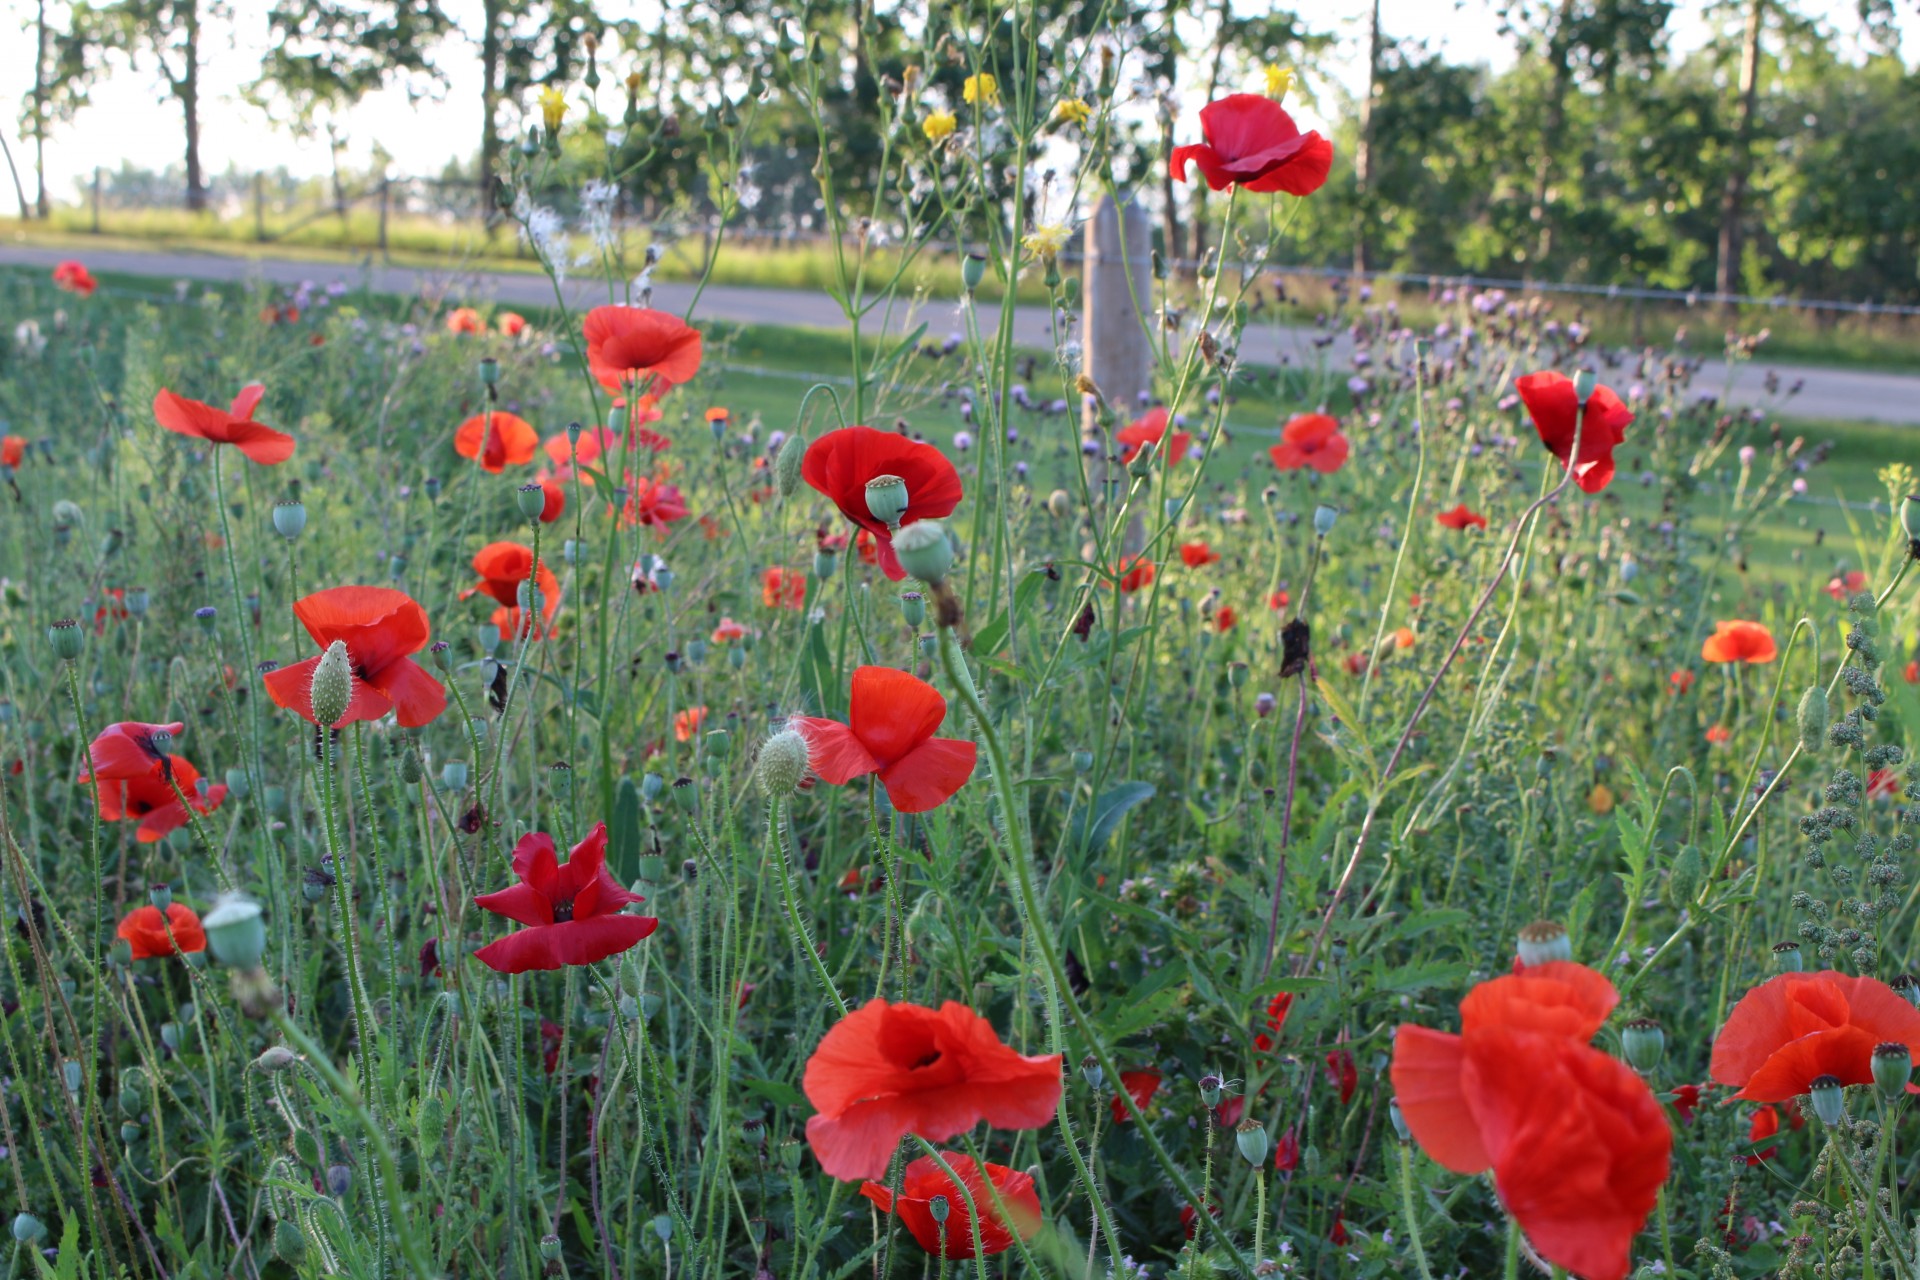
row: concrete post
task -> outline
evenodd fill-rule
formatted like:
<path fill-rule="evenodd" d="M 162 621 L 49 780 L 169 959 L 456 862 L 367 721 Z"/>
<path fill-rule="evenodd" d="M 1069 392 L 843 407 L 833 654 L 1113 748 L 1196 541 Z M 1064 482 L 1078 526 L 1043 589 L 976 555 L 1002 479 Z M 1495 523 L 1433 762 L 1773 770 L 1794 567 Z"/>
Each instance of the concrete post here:
<path fill-rule="evenodd" d="M 1083 287 L 1083 370 L 1103 392 L 1122 427 L 1141 412 L 1140 394 L 1151 391 L 1152 355 L 1143 318 L 1152 316 L 1152 283 L 1149 219 L 1136 200 L 1129 199 L 1123 208 L 1104 195 L 1086 224 Z M 1109 469 L 1117 448 L 1110 433 L 1100 429 L 1097 407 L 1088 403 L 1083 409 L 1083 437 L 1098 444 L 1098 452 L 1090 461 L 1089 487 L 1104 500 L 1111 500 Z M 1137 550 L 1143 538 L 1137 517 L 1130 525 L 1124 540 L 1130 553 Z"/>

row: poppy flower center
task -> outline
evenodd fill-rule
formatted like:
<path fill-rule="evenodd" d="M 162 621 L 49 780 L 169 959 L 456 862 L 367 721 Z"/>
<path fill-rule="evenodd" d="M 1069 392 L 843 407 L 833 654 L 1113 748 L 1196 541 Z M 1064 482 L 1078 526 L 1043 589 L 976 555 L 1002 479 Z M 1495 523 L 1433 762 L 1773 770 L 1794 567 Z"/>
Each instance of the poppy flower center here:
<path fill-rule="evenodd" d="M 942 1055 L 940 1051 L 936 1049 L 928 1052 L 912 1064 L 910 1069 L 919 1070 L 933 1066 L 939 1061 Z"/>
<path fill-rule="evenodd" d="M 556 923 L 573 921 L 574 917 L 575 906 L 572 898 L 553 902 L 552 907 L 553 918 Z"/>

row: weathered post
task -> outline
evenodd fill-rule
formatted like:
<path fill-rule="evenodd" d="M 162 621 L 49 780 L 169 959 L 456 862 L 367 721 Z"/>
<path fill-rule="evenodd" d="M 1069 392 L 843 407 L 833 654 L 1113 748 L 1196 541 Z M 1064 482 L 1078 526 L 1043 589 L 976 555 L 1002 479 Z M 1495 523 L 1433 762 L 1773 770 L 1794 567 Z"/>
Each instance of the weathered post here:
<path fill-rule="evenodd" d="M 1083 369 L 1105 396 L 1120 426 L 1140 411 L 1142 394 L 1151 390 L 1152 359 L 1145 319 L 1151 314 L 1153 285 L 1147 216 L 1135 200 L 1129 199 L 1123 208 L 1109 195 L 1103 196 L 1086 226 L 1083 277 Z M 1114 485 L 1124 481 L 1113 460 L 1117 451 L 1111 432 L 1100 425 L 1098 406 L 1088 400 L 1083 409 L 1083 438 L 1098 447 L 1088 462 L 1090 488 L 1104 501 L 1112 501 Z M 1144 536 L 1138 516 L 1130 524 L 1124 540 L 1127 552 L 1137 552 Z"/>
<path fill-rule="evenodd" d="M 91 195 L 91 234 L 98 235 L 101 231 L 101 206 L 102 172 L 100 167 L 96 166 L 93 172 Z"/>
<path fill-rule="evenodd" d="M 388 225 L 390 202 L 390 177 L 383 175 L 380 181 L 378 234 L 378 247 L 383 259 L 387 258 L 389 252 Z"/>
<path fill-rule="evenodd" d="M 254 210 L 255 236 L 256 241 L 263 242 L 267 239 L 264 212 L 264 175 L 257 170 L 253 177 L 252 189 Z"/>

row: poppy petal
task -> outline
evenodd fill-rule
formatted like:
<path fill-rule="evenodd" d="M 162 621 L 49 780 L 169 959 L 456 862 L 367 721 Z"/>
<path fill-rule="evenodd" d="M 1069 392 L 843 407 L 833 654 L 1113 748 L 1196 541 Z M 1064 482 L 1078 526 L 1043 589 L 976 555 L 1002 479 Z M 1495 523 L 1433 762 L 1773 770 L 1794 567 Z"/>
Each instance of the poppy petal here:
<path fill-rule="evenodd" d="M 1709 1065 L 1713 1081 L 1742 1088 L 1783 1043 L 1811 1032 L 1846 1025 L 1850 1008 L 1844 991 L 1836 986 L 1827 972 L 1781 974 L 1748 991 L 1739 1001 L 1716 1036 Z"/>
<path fill-rule="evenodd" d="M 438 717 L 447 705 L 447 693 L 441 683 L 417 663 L 408 658 L 398 658 L 388 663 L 376 673 L 370 673 L 364 682 L 379 690 L 391 702 L 400 726 L 411 728 L 424 726 Z"/>
<path fill-rule="evenodd" d="M 256 423 L 243 422 L 232 425 L 226 439 L 252 461 L 261 465 L 277 465 L 290 459 L 296 451 L 296 440 L 290 435 Z"/>
<path fill-rule="evenodd" d="M 264 384 L 250 383 L 243 387 L 236 395 L 231 404 L 230 414 L 235 419 L 242 422 L 251 421 L 255 410 L 265 392 Z"/>
<path fill-rule="evenodd" d="M 153 406 L 156 421 L 166 430 L 182 435 L 217 442 L 225 440 L 230 418 L 223 411 L 199 401 L 186 398 L 163 388 L 156 393 Z"/>
<path fill-rule="evenodd" d="M 1476 986 L 1461 1003 L 1463 1033 L 1492 1028 L 1547 1033 L 1581 1041 L 1590 1040 L 1618 1003 L 1618 994 L 1610 980 L 1593 969 L 1568 961 L 1529 966 L 1522 972 L 1497 978 Z"/>
<path fill-rule="evenodd" d="M 851 680 L 849 719 L 853 731 L 870 754 L 884 765 L 901 760 L 938 730 L 946 715 L 946 700 L 932 685 L 896 668 L 869 665 L 856 668 Z"/>
<path fill-rule="evenodd" d="M 554 923 L 551 900 L 532 885 L 525 883 L 516 883 L 503 890 L 476 896 L 475 903 L 482 909 L 526 925 L 542 926 Z"/>
<path fill-rule="evenodd" d="M 1812 1081 L 1825 1074 L 1837 1077 L 1844 1086 L 1872 1083 L 1871 1056 L 1878 1042 L 1870 1033 L 1852 1026 L 1811 1033 L 1783 1044 L 1752 1074 L 1734 1098 L 1771 1103 L 1784 1102 L 1808 1092 Z"/>
<path fill-rule="evenodd" d="M 810 768 L 831 785 L 841 785 L 877 770 L 879 764 L 855 735 L 850 727 L 835 721 L 811 717 L 791 717 L 788 722 L 807 742 Z"/>
<path fill-rule="evenodd" d="M 1482 1142 L 1477 1124 L 1467 1107 L 1461 1078 L 1465 1060 L 1462 1038 L 1415 1025 L 1402 1025 L 1396 1030 L 1390 1074 L 1395 1097 L 1410 1131 L 1424 1152 L 1440 1164 L 1457 1173 L 1476 1174 L 1493 1164 Z"/>
<path fill-rule="evenodd" d="M 659 922 L 655 918 L 626 915 L 611 915 L 547 925 L 523 928 L 477 950 L 474 957 L 498 972 L 509 973 L 554 970 L 565 966 L 590 964 L 628 950 L 653 932 Z"/>
<path fill-rule="evenodd" d="M 977 762 L 977 745 L 969 740 L 930 738 L 903 757 L 880 770 L 880 778 L 895 809 L 903 813 L 921 813 L 937 808 L 956 792 L 971 778 Z"/>
<path fill-rule="evenodd" d="M 511 864 L 515 875 L 523 882 L 532 886 L 550 899 L 562 896 L 557 863 L 557 848 L 552 836 L 544 832 L 532 832 L 517 842 L 511 856 Z"/>

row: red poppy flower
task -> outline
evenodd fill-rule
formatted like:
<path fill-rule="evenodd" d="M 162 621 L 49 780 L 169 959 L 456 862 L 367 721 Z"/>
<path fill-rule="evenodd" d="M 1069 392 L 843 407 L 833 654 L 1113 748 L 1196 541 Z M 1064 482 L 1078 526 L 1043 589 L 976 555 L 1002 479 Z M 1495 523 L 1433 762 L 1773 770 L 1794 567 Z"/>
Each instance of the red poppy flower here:
<path fill-rule="evenodd" d="M 529 833 L 515 845 L 511 865 L 520 882 L 503 890 L 475 897 L 479 907 L 527 926 L 477 950 L 474 957 L 497 972 L 516 973 L 590 964 L 627 950 L 652 933 L 659 922 L 654 918 L 625 914 L 621 908 L 645 899 L 621 887 L 605 867 L 607 831 L 604 821 L 572 849 L 564 865 L 557 862 L 556 842 L 544 832 Z"/>
<path fill-rule="evenodd" d="M 1450 529 L 1461 530 L 1473 526 L 1485 530 L 1489 525 L 1486 517 L 1472 511 L 1462 503 L 1453 509 L 1439 513 L 1436 517 L 1437 522 Z"/>
<path fill-rule="evenodd" d="M 1283 426 L 1281 443 L 1270 447 L 1269 454 L 1275 466 L 1284 471 L 1308 467 L 1324 474 L 1334 473 L 1343 466 L 1350 454 L 1350 443 L 1341 431 L 1338 419 L 1320 412 L 1294 416 Z"/>
<path fill-rule="evenodd" d="M 1349 1105 L 1357 1088 L 1357 1067 L 1352 1054 L 1343 1048 L 1327 1052 L 1325 1061 L 1329 1083 L 1337 1089 L 1341 1106 Z"/>
<path fill-rule="evenodd" d="M 1830 1074 L 1846 1085 L 1870 1084 L 1872 1050 L 1882 1042 L 1900 1042 L 1920 1056 L 1920 1012 L 1879 979 L 1823 972 L 1781 974 L 1749 991 L 1739 1002 L 1716 1037 L 1711 1062 L 1712 1080 L 1739 1088 L 1736 1098 L 1761 1102 L 1784 1102 L 1809 1091 L 1813 1079 Z"/>
<path fill-rule="evenodd" d="M 699 370 L 702 357 L 702 335 L 677 316 L 648 308 L 612 305 L 592 308 L 583 322 L 590 372 L 608 390 L 642 392 L 666 389 L 691 380 Z"/>
<path fill-rule="evenodd" d="M 1695 674 L 1689 670 L 1682 669 L 1673 671 L 1669 677 L 1670 686 L 1676 695 L 1683 694 L 1690 690 L 1694 683 L 1696 678 Z"/>
<path fill-rule="evenodd" d="M 1169 159 L 1173 180 L 1187 182 L 1189 163 L 1197 163 L 1210 189 L 1218 192 L 1236 184 L 1260 193 L 1284 192 L 1304 197 L 1319 189 L 1327 179 L 1333 158 L 1333 145 L 1316 131 L 1301 133 L 1289 113 L 1275 100 L 1256 94 L 1233 94 L 1208 104 L 1199 113 L 1205 143 L 1174 148 Z"/>
<path fill-rule="evenodd" d="M 129 941 L 134 961 L 205 951 L 207 944 L 201 921 L 196 914 L 182 903 L 171 902 L 163 915 L 161 909 L 152 905 L 142 906 L 128 913 L 119 923 L 116 930 L 117 937 Z"/>
<path fill-rule="evenodd" d="M 555 475 L 543 471 L 536 476 L 536 482 L 541 486 L 543 497 L 543 506 L 538 518 L 543 523 L 551 524 L 558 520 L 564 512 L 566 503 L 566 490 L 564 482 Z"/>
<path fill-rule="evenodd" d="M 209 814 L 218 808 L 228 794 L 225 784 L 215 784 L 200 792 L 201 776 L 197 768 L 182 756 L 169 756 L 165 770 L 121 779 L 100 779 L 98 787 L 98 805 L 101 821 L 137 821 L 136 839 L 141 843 L 153 843 L 190 822 L 189 814 L 168 778 L 168 772 L 197 814 Z M 87 785 L 93 781 L 91 773 L 83 770 L 78 781 Z"/>
<path fill-rule="evenodd" d="M 156 724 L 140 722 L 119 722 L 106 726 L 89 745 L 89 763 L 92 774 L 104 781 L 151 777 L 164 779 L 170 760 L 175 759 L 155 745 L 154 735 L 159 734 L 177 738 L 184 730 L 183 722 Z"/>
<path fill-rule="evenodd" d="M 969 780 L 976 763 L 977 749 L 973 741 L 933 737 L 946 716 L 946 700 L 934 687 L 905 672 L 883 666 L 861 666 L 852 674 L 848 724 L 815 717 L 792 717 L 788 723 L 806 738 L 812 769 L 826 782 L 838 786 L 876 772 L 896 810 L 907 813 L 925 812 L 941 805 Z"/>
<path fill-rule="evenodd" d="M 748 634 L 747 627 L 724 615 L 710 636 L 714 644 L 729 644 L 745 638 Z"/>
<path fill-rule="evenodd" d="M 493 610 L 489 619 L 490 623 L 498 632 L 501 643 L 512 643 L 529 637 L 529 629 L 531 626 L 531 639 L 538 641 L 546 639 L 550 633 L 543 627 L 531 625 L 530 621 L 517 606 L 502 605 Z"/>
<path fill-rule="evenodd" d="M 776 567 L 765 569 L 762 577 L 763 587 L 763 603 L 766 607 L 798 610 L 804 607 L 806 588 L 806 576 L 798 571 Z"/>
<path fill-rule="evenodd" d="M 1187 567 L 1195 568 L 1220 561 L 1223 557 L 1218 553 L 1213 551 L 1206 541 L 1197 541 L 1184 544 L 1179 548 L 1182 561 Z"/>
<path fill-rule="evenodd" d="M 483 469 L 491 473 L 500 473 L 509 465 L 522 465 L 532 460 L 539 445 L 539 438 L 535 427 L 516 415 L 501 411 L 491 411 L 470 418 L 457 429 L 454 440 L 455 452 L 463 458 L 478 459 Z"/>
<path fill-rule="evenodd" d="M 1571 962 L 1550 962 L 1478 985 L 1461 1004 L 1462 1032 L 1457 1036 L 1403 1024 L 1396 1033 L 1391 1076 L 1403 1116 L 1424 1151 L 1454 1172 L 1473 1174 L 1492 1169 L 1500 1198 L 1543 1258 L 1590 1280 L 1622 1280 L 1628 1274 L 1630 1245 L 1654 1206 L 1668 1171 L 1673 1134 L 1650 1088 L 1628 1067 L 1586 1043 L 1616 1005 L 1619 996 L 1604 976 Z"/>
<path fill-rule="evenodd" d="M 1682 1084 L 1674 1087 L 1671 1091 L 1673 1105 L 1683 1124 L 1690 1124 L 1700 1103 L 1701 1093 L 1701 1086 L 1692 1084 Z"/>
<path fill-rule="evenodd" d="M 1705 736 L 1708 743 L 1714 745 L 1724 744 L 1731 739 L 1731 731 L 1726 725 L 1716 724 L 1708 729 Z"/>
<path fill-rule="evenodd" d="M 622 525 L 639 525 L 653 528 L 663 534 L 672 522 L 685 518 L 690 512 L 681 490 L 676 485 L 661 483 L 644 477 L 636 478 L 629 473 L 624 477 L 628 495 L 621 511 Z"/>
<path fill-rule="evenodd" d="M 1152 560 L 1142 555 L 1136 555 L 1123 560 L 1115 571 L 1119 578 L 1119 585 L 1122 593 L 1133 593 L 1152 583 L 1156 576 L 1156 567 Z"/>
<path fill-rule="evenodd" d="M 295 602 L 293 612 L 323 651 L 336 640 L 344 642 L 353 668 L 352 699 L 337 726 L 378 719 L 393 711 L 403 727 L 418 727 L 433 721 L 445 707 L 448 696 L 438 681 L 408 656 L 425 648 L 432 636 L 425 609 L 404 593 L 389 587 L 343 586 L 318 591 Z M 266 690 L 274 703 L 312 722 L 311 687 L 319 656 L 265 674 Z"/>
<path fill-rule="evenodd" d="M 17 469 L 24 460 L 27 441 L 22 437 L 11 434 L 0 438 L 0 464 Z"/>
<path fill-rule="evenodd" d="M 518 588 L 533 575 L 534 553 L 530 547 L 512 542 L 495 542 L 484 547 L 473 557 L 472 566 L 482 580 L 459 594 L 463 600 L 482 593 L 505 605 L 519 607 Z M 536 588 L 542 599 L 542 622 L 550 624 L 560 602 L 560 585 L 544 557 L 539 564 Z"/>
<path fill-rule="evenodd" d="M 1771 663 L 1777 656 L 1777 646 L 1769 630 L 1762 624 L 1750 621 L 1734 620 L 1716 622 L 1715 632 L 1704 641 L 1701 652 L 1703 660 L 1716 663 L 1744 662 L 1751 664 Z"/>
<path fill-rule="evenodd" d="M 1748 1143 L 1752 1144 L 1764 1141 L 1777 1135 L 1780 1129 L 1780 1122 L 1777 1110 L 1771 1105 L 1758 1107 L 1750 1119 Z M 1777 1146 L 1770 1146 L 1751 1153 L 1745 1159 L 1749 1167 L 1758 1166 L 1764 1161 L 1776 1157 L 1778 1150 Z"/>
<path fill-rule="evenodd" d="M 568 469 L 576 464 L 590 464 L 595 462 L 614 446 L 618 437 L 612 430 L 602 427 L 582 431 L 578 442 L 571 440 L 566 432 L 555 433 L 547 438 L 542 446 L 557 472 L 571 478 L 572 472 Z M 592 484 L 591 476 L 582 475 L 583 482 Z"/>
<path fill-rule="evenodd" d="M 1283 590 L 1272 592 L 1268 598 L 1268 606 L 1270 610 L 1281 611 L 1286 609 L 1290 603 L 1289 593 Z"/>
<path fill-rule="evenodd" d="M 262 465 L 276 465 L 289 459 L 296 450 L 294 437 L 254 421 L 252 415 L 264 393 L 263 385 L 254 382 L 242 388 L 226 411 L 196 400 L 187 399 L 163 388 L 154 396 L 153 409 L 158 425 L 174 433 L 215 443 L 232 444 L 251 460 Z"/>
<path fill-rule="evenodd" d="M 1155 407 L 1139 419 L 1115 433 L 1115 441 L 1123 446 L 1122 463 L 1131 463 L 1147 444 L 1161 444 L 1166 435 L 1169 422 L 1169 413 L 1165 407 Z M 1161 460 L 1169 464 L 1177 463 L 1187 458 L 1193 437 L 1191 433 L 1175 430 L 1170 443 L 1160 452 Z"/>
<path fill-rule="evenodd" d="M 910 1133 L 937 1144 L 984 1122 L 998 1128 L 1035 1129 L 1051 1122 L 1062 1088 L 1061 1055 L 1023 1056 L 1000 1041 L 989 1022 L 966 1006 L 949 1000 L 938 1009 L 874 999 L 854 1010 L 828 1030 L 806 1063 L 801 1087 L 818 1113 L 806 1122 L 807 1139 L 825 1171 L 835 1179 L 882 1178 L 900 1140 Z"/>
<path fill-rule="evenodd" d="M 526 328 L 527 322 L 524 316 L 512 311 L 505 311 L 499 315 L 496 322 L 498 330 L 502 335 L 509 337 L 518 337 Z"/>
<path fill-rule="evenodd" d="M 483 331 L 484 324 L 477 310 L 470 307 L 458 307 L 449 311 L 445 320 L 446 329 L 451 333 L 462 335 L 477 335 Z"/>
<path fill-rule="evenodd" d="M 676 714 L 674 722 L 674 733 L 676 741 L 683 743 L 689 742 L 699 731 L 707 715 L 707 709 L 704 705 L 685 709 Z"/>
<path fill-rule="evenodd" d="M 1910 684 L 1920 684 L 1920 660 L 1913 660 L 1908 662 L 1903 670 L 1903 679 Z"/>
<path fill-rule="evenodd" d="M 1587 400 L 1583 416 L 1573 381 L 1558 372 L 1540 372 L 1518 378 L 1515 385 L 1543 443 L 1563 466 L 1571 465 L 1575 482 L 1585 493 L 1598 493 L 1610 483 L 1615 473 L 1613 450 L 1624 442 L 1624 430 L 1636 417 L 1612 390 L 1597 385 Z M 1572 457 L 1576 434 L 1580 437 L 1578 458 Z"/>
<path fill-rule="evenodd" d="M 871 532 L 863 528 L 858 531 L 855 538 L 855 548 L 857 557 L 862 564 L 877 565 L 879 558 L 876 539 Z"/>
<path fill-rule="evenodd" d="M 1237 622 L 1237 613 L 1231 605 L 1223 605 L 1215 612 L 1214 620 L 1217 630 L 1223 634 L 1233 629 Z"/>
<path fill-rule="evenodd" d="M 1868 577 L 1864 572 L 1853 571 L 1834 576 L 1824 589 L 1835 600 L 1844 602 L 1850 595 L 1865 590 L 1868 584 Z"/>
<path fill-rule="evenodd" d="M 1344 666 L 1349 674 L 1357 677 L 1365 673 L 1369 665 L 1369 655 L 1362 652 L 1355 652 L 1348 655 L 1344 661 Z"/>
<path fill-rule="evenodd" d="M 76 259 L 59 262 L 52 272 L 52 280 L 58 288 L 83 296 L 90 296 L 97 287 L 97 282 L 86 267 Z"/>
<path fill-rule="evenodd" d="M 1182 1205 L 1179 1216 L 1186 1240 L 1194 1240 L 1197 1222 L 1197 1215 L 1192 1204 Z M 1220 1207 L 1209 1200 L 1207 1192 L 1202 1191 L 1202 1202 L 1206 1205 L 1210 1217 L 1216 1222 L 1220 1221 L 1222 1214 Z"/>
<path fill-rule="evenodd" d="M 1160 1087 L 1163 1077 L 1158 1070 L 1147 1069 L 1120 1073 L 1120 1088 L 1133 1102 L 1135 1107 L 1143 1112 Z M 1115 1124 L 1130 1123 L 1133 1116 L 1117 1093 L 1109 1102 Z"/>
<path fill-rule="evenodd" d="M 944 1159 L 958 1177 L 958 1185 L 931 1156 L 921 1156 L 906 1165 L 901 1193 L 897 1196 L 879 1182 L 864 1181 L 859 1192 L 884 1212 L 895 1212 L 924 1251 L 951 1261 L 970 1260 L 975 1256 L 971 1214 L 967 1211 L 968 1194 L 981 1213 L 980 1234 L 983 1255 L 992 1256 L 1012 1247 L 1015 1231 L 1022 1240 L 1030 1238 L 1040 1225 L 1042 1212 L 1031 1176 L 991 1162 L 979 1167 L 970 1156 L 943 1152 Z M 946 1198 L 947 1210 L 944 1224 L 935 1218 L 930 1202 L 938 1196 Z M 1012 1231 L 1001 1217 L 995 1191 L 1012 1219 Z"/>
<path fill-rule="evenodd" d="M 1261 1052 L 1270 1052 L 1275 1046 L 1289 1014 L 1293 998 L 1291 992 L 1279 992 L 1269 1001 L 1266 1010 L 1266 1031 L 1255 1036 L 1254 1045 Z"/>
<path fill-rule="evenodd" d="M 900 435 L 857 425 L 828 432 L 809 444 L 802 462 L 802 477 L 808 485 L 830 499 L 847 519 L 874 537 L 879 566 L 890 580 L 901 581 L 907 576 L 892 547 L 892 529 L 872 514 L 867 501 L 868 484 L 881 477 L 896 477 L 904 483 L 908 502 L 897 522 L 899 526 L 950 515 L 964 495 L 956 468 L 934 446 L 909 440 Z"/>
<path fill-rule="evenodd" d="M 1300 1159 L 1300 1149 L 1297 1131 L 1293 1128 L 1288 1128 L 1281 1135 L 1276 1144 L 1274 1167 L 1279 1171 L 1289 1173 L 1297 1169 Z"/>

